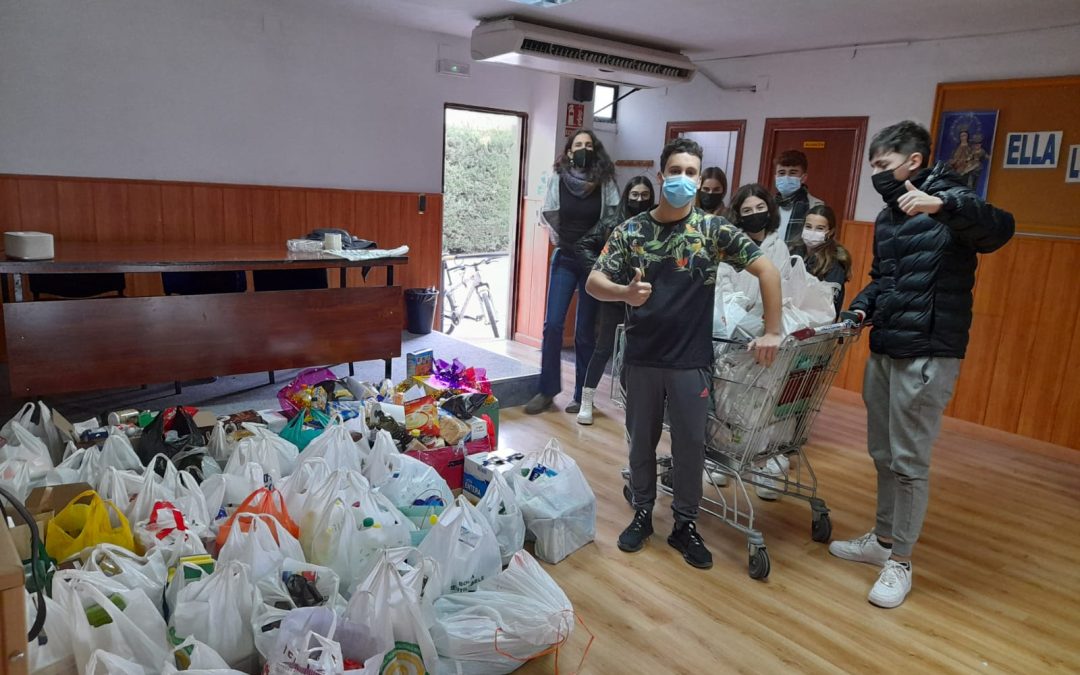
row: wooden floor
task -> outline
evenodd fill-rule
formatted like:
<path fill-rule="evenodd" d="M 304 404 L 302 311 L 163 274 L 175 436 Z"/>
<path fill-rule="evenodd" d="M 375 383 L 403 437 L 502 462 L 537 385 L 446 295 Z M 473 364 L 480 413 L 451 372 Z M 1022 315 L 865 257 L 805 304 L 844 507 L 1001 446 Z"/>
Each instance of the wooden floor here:
<path fill-rule="evenodd" d="M 585 428 L 561 410 L 568 396 L 559 396 L 560 410 L 530 418 L 519 407 L 502 411 L 502 443 L 514 448 L 541 447 L 553 436 L 581 464 L 598 500 L 597 540 L 559 564 L 547 567 L 596 637 L 581 672 L 593 674 L 833 672 L 948 672 L 1013 673 L 1080 672 L 1080 453 L 947 419 L 933 459 L 930 510 L 914 560 L 914 590 L 900 609 L 882 610 L 869 605 L 865 597 L 876 576 L 876 568 L 836 559 L 810 537 L 810 513 L 805 501 L 754 502 L 772 561 L 772 573 L 765 583 L 747 577 L 745 538 L 705 513 L 698 526 L 714 555 L 715 566 L 706 572 L 690 568 L 665 541 L 672 524 L 669 498 L 658 499 L 655 519 L 656 533 L 642 553 L 624 554 L 614 542 L 633 514 L 623 497 L 620 470 L 627 460 L 621 414 L 610 402 L 606 377 L 596 425 Z M 819 478 L 820 493 L 832 510 L 835 537 L 862 535 L 872 526 L 875 489 L 873 466 L 865 451 L 865 418 L 861 401 L 844 391 L 832 393 L 815 425 L 808 453 Z M 580 628 L 562 651 L 558 672 L 574 673 L 588 637 Z M 523 666 L 521 673 L 555 673 L 552 656 Z M 536 360 L 535 350 L 513 344 L 501 350 L 519 358 Z M 564 382 L 573 369 L 564 366 Z"/>

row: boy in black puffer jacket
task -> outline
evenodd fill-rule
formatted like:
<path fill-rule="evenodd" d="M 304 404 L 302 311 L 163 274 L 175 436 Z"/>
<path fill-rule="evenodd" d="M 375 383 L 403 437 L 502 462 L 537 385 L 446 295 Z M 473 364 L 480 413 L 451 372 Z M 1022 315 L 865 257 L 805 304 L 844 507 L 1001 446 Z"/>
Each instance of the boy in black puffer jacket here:
<path fill-rule="evenodd" d="M 912 586 L 911 555 L 927 509 L 930 453 L 965 355 L 971 322 L 977 255 L 999 250 L 1014 234 L 1014 217 L 982 200 L 942 163 L 931 169 L 925 167 L 930 150 L 930 135 L 924 127 L 907 120 L 882 130 L 873 139 L 869 151 L 874 186 L 887 204 L 876 220 L 871 281 L 850 305 L 850 311 L 873 322 L 870 338 L 871 355 L 864 374 L 863 396 L 868 415 L 868 449 L 878 472 L 877 516 L 874 530 L 858 539 L 832 542 L 829 552 L 841 558 L 878 565 L 883 568 L 868 597 L 870 603 L 889 608 L 901 605 Z"/>

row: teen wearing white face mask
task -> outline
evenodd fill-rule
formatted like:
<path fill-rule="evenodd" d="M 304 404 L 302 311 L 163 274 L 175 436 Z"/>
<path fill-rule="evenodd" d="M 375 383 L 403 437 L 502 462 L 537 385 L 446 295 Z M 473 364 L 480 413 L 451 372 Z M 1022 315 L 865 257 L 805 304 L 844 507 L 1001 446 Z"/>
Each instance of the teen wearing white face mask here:
<path fill-rule="evenodd" d="M 842 310 L 844 298 L 844 284 L 850 279 L 851 257 L 847 250 L 836 241 L 837 225 L 834 211 L 826 205 L 818 205 L 810 209 L 807 213 L 800 240 L 791 244 L 791 253 L 802 257 L 805 261 L 807 270 L 818 279 L 838 285 L 835 301 L 836 314 Z"/>

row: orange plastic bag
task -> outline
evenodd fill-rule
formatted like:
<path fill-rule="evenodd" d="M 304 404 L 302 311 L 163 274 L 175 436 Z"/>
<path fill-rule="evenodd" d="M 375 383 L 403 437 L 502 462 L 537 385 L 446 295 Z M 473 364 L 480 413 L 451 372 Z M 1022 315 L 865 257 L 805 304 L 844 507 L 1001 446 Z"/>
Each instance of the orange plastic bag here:
<path fill-rule="evenodd" d="M 226 541 L 235 521 L 244 533 L 251 525 L 251 517 L 240 518 L 237 523 L 237 518 L 246 514 L 265 514 L 271 516 L 294 537 L 299 538 L 299 527 L 290 517 L 282 494 L 274 488 L 260 488 L 247 497 L 225 523 L 221 527 L 216 541 L 219 552 Z"/>
<path fill-rule="evenodd" d="M 135 550 L 134 537 L 128 520 L 114 503 L 103 500 L 94 490 L 88 490 L 77 496 L 48 522 L 46 538 L 46 552 L 57 561 L 63 561 L 79 554 L 83 549 L 105 543 L 113 544 L 131 551 Z"/>

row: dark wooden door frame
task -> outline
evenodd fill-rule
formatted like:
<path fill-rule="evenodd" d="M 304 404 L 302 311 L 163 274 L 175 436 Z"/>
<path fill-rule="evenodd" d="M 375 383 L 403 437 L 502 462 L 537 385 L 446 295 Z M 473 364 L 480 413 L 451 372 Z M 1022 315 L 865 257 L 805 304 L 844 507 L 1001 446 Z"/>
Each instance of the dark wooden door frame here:
<path fill-rule="evenodd" d="M 773 161 L 776 150 L 773 140 L 775 131 L 788 130 L 803 130 L 854 131 L 856 135 L 851 173 L 849 177 L 846 195 L 846 209 L 844 214 L 838 214 L 841 220 L 854 220 L 855 206 L 867 133 L 868 117 L 851 117 L 776 118 L 766 118 L 759 171 L 759 181 L 762 185 L 771 186 L 774 172 Z"/>
<path fill-rule="evenodd" d="M 728 195 L 733 194 L 740 185 L 740 178 L 744 143 L 746 132 L 746 119 L 741 120 L 718 120 L 667 122 L 664 140 L 665 144 L 684 132 L 702 132 L 717 131 L 738 132 L 737 144 L 733 171 L 731 176 L 728 176 Z M 659 167 L 661 173 L 664 167 Z"/>
<path fill-rule="evenodd" d="M 505 339 L 513 341 L 518 317 L 515 310 L 519 293 L 519 273 L 520 247 L 525 219 L 524 215 L 525 197 L 527 190 L 527 156 L 529 124 L 529 114 L 520 111 L 454 103 L 445 103 L 443 116 L 442 173 L 442 186 L 445 212 L 445 159 L 446 137 L 446 110 L 451 109 L 516 116 L 520 119 L 519 155 L 518 159 L 519 173 L 516 218 L 513 234 L 513 240 L 510 244 L 509 259 L 510 287 L 507 312 Z M 442 299 L 440 294 L 435 320 L 435 329 L 442 331 Z M 440 290 L 445 281 L 440 263 Z M 442 253 L 442 239 L 440 230 L 440 262 Z"/>

